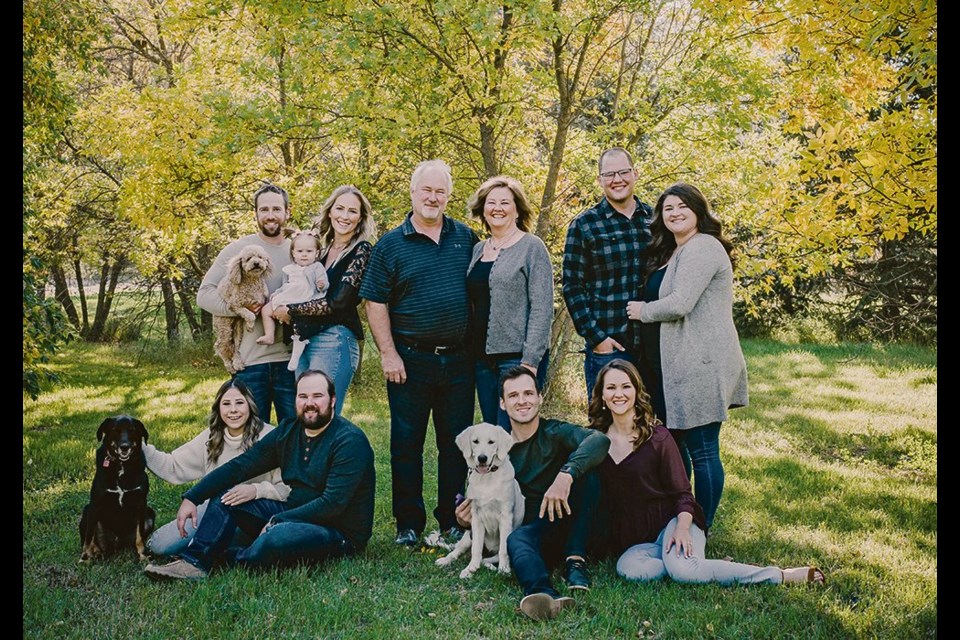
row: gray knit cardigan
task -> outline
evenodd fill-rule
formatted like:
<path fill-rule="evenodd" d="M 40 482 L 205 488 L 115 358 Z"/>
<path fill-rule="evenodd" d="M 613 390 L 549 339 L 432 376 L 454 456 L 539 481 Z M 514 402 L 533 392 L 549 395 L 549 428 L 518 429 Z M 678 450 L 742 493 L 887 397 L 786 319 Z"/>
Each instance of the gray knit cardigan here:
<path fill-rule="evenodd" d="M 543 242 L 535 235 L 526 233 L 514 244 L 502 249 L 491 268 L 490 279 L 490 293 L 491 301 L 485 352 L 489 354 L 522 352 L 522 363 L 537 367 L 549 347 L 553 314 L 553 272 L 548 252 Z M 468 268 L 468 273 L 482 256 L 484 241 L 474 246 L 472 259 Z"/>
<path fill-rule="evenodd" d="M 726 420 L 728 408 L 748 405 L 747 372 L 732 314 L 733 296 L 732 266 L 724 248 L 715 237 L 700 232 L 678 249 L 668 263 L 659 292 L 659 299 L 646 304 L 641 313 L 641 322 L 660 322 L 660 348 L 667 426 L 671 429 L 686 429 Z"/>

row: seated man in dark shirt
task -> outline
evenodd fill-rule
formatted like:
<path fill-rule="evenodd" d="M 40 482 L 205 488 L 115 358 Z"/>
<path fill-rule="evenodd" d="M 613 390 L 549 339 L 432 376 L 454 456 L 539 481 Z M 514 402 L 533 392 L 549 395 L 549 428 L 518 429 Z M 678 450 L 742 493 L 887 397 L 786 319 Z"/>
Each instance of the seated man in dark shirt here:
<path fill-rule="evenodd" d="M 203 579 L 213 566 L 222 562 L 257 568 L 288 566 L 355 554 L 363 550 L 372 534 L 375 486 L 374 454 L 364 432 L 341 416 L 334 416 L 335 394 L 333 381 L 323 371 L 305 371 L 297 381 L 296 418 L 287 419 L 243 454 L 208 474 L 185 494 L 176 519 L 182 535 L 188 518 L 196 522 L 196 505 L 213 497 L 191 543 L 177 560 L 163 565 L 149 564 L 143 571 L 152 579 Z M 222 496 L 230 488 L 278 466 L 283 480 L 292 490 L 286 503 L 263 498 L 240 502 Z M 254 539 L 250 546 L 237 550 L 227 548 L 238 528 Z"/>
<path fill-rule="evenodd" d="M 522 613 L 536 620 L 553 618 L 564 608 L 576 604 L 573 598 L 560 596 L 551 584 L 549 566 L 565 560 L 564 580 L 570 590 L 589 590 L 590 582 L 584 561 L 591 542 L 599 497 L 599 480 L 595 468 L 606 456 L 610 443 L 608 438 L 599 432 L 561 421 L 539 418 L 539 411 L 542 399 L 533 373 L 522 365 L 504 372 L 500 382 L 501 406 L 509 415 L 514 443 L 509 455 L 526 505 L 524 524 L 513 532 L 508 539 L 508 549 L 511 565 L 524 591 L 520 606 Z M 457 508 L 457 518 L 461 525 L 468 526 L 470 517 L 469 500 Z"/>

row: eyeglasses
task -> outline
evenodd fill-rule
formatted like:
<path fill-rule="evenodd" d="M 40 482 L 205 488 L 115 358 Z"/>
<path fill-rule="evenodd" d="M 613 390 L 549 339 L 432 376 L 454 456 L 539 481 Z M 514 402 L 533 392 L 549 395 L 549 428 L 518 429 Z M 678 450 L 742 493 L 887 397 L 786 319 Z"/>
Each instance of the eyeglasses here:
<path fill-rule="evenodd" d="M 631 175 L 634 171 L 633 167 L 616 171 L 603 172 L 599 174 L 602 178 L 608 181 L 612 181 L 616 177 L 625 178 Z"/>

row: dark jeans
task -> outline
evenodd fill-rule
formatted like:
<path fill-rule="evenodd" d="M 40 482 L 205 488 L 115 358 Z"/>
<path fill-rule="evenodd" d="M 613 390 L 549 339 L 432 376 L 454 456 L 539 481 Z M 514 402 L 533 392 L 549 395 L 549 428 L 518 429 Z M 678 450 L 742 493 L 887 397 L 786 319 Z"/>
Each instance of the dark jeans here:
<path fill-rule="evenodd" d="M 594 353 L 590 346 L 585 346 L 584 372 L 587 392 L 587 397 L 588 407 L 592 395 L 598 373 L 608 363 L 616 359 L 623 359 L 639 367 L 639 358 L 634 354 L 629 351 L 614 351 L 610 353 L 602 354 Z"/>
<path fill-rule="evenodd" d="M 510 368 L 521 365 L 521 358 L 512 358 L 497 360 L 484 358 L 476 361 L 475 369 L 477 397 L 483 421 L 499 425 L 509 432 L 511 430 L 509 418 L 504 410 L 500 407 L 499 380 L 501 375 Z M 538 387 L 542 393 L 549 364 L 549 352 L 546 352 L 538 365 L 536 376 Z"/>
<path fill-rule="evenodd" d="M 404 384 L 387 382 L 388 401 L 391 414 L 391 457 L 393 513 L 398 531 L 411 528 L 420 535 L 426 526 L 426 514 L 423 496 L 423 452 L 428 422 L 432 412 L 438 453 L 438 503 L 433 513 L 443 531 L 457 524 L 454 514 L 456 495 L 463 491 L 467 468 L 462 454 L 455 444 L 455 437 L 474 420 L 474 361 L 467 352 L 440 355 L 418 351 L 398 343 L 397 350 L 404 363 L 407 378 Z"/>
<path fill-rule="evenodd" d="M 724 488 L 725 474 L 720 457 L 719 435 L 722 422 L 716 422 L 689 429 L 670 430 L 678 446 L 688 477 L 693 472 L 695 498 L 703 510 L 705 515 L 707 528 L 711 527 Z"/>
<path fill-rule="evenodd" d="M 288 361 L 280 361 L 246 366 L 243 370 L 237 372 L 234 377 L 244 382 L 250 389 L 262 419 L 266 422 L 277 425 L 285 419 L 296 415 L 295 406 L 296 387 L 294 373 L 287 368 Z M 270 421 L 271 403 L 275 408 L 277 417 L 275 422 Z"/>
<path fill-rule="evenodd" d="M 590 471 L 573 483 L 568 500 L 572 513 L 552 522 L 545 517 L 537 519 L 514 530 L 508 538 L 508 553 L 512 568 L 523 590 L 524 595 L 535 593 L 547 593 L 554 597 L 559 595 L 551 584 L 549 568 L 571 556 L 588 557 L 589 552 L 595 548 L 594 534 L 597 521 L 597 509 L 600 493 L 600 481 L 596 471 Z"/>
<path fill-rule="evenodd" d="M 286 510 L 286 504 L 275 500 L 258 499 L 234 506 L 224 505 L 219 496 L 210 500 L 205 514 L 188 547 L 179 557 L 206 571 L 225 560 L 230 564 L 260 569 L 318 562 L 327 559 L 354 554 L 354 547 L 335 528 L 300 522 L 285 522 L 274 524 L 264 535 L 259 533 L 270 517 Z M 228 558 L 228 548 L 238 528 L 255 540 L 250 545 Z"/>

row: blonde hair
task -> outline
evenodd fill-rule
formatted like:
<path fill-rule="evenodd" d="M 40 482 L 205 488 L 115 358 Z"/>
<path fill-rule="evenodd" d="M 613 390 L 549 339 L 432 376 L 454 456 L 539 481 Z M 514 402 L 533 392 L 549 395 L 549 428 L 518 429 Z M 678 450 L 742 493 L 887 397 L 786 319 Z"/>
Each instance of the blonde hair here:
<path fill-rule="evenodd" d="M 337 200 L 344 194 L 351 194 L 357 197 L 360 202 L 360 211 L 361 217 L 351 242 L 364 240 L 371 241 L 376 237 L 376 224 L 372 214 L 372 206 L 364 194 L 355 185 L 341 185 L 335 189 L 323 204 L 318 215 L 314 219 L 314 228 L 325 246 L 332 244 L 335 234 L 330 219 L 330 213 Z"/>

